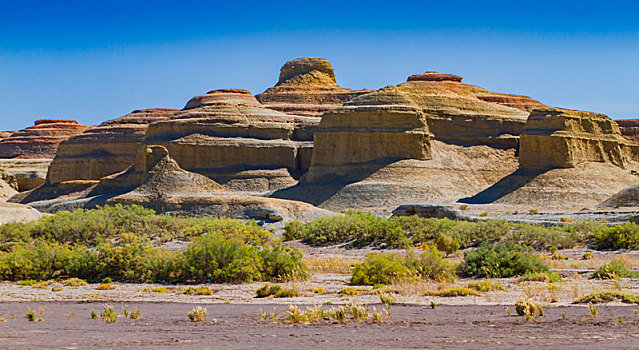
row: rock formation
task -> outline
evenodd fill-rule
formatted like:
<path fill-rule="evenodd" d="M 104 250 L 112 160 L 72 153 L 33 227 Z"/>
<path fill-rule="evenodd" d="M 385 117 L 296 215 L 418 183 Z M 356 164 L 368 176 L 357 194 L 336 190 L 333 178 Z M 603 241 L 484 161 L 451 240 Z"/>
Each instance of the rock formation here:
<path fill-rule="evenodd" d="M 497 183 L 465 201 L 472 203 L 496 203 L 561 208 L 572 207 L 576 208 L 593 207 L 606 198 L 639 180 L 635 175 L 638 168 L 639 145 L 623 138 L 616 123 L 604 115 L 594 113 L 553 108 L 541 108 L 532 112 L 521 135 L 519 155 L 520 168 Z"/>
<path fill-rule="evenodd" d="M 26 205 L 14 203 L 0 203 L 0 225 L 12 222 L 27 222 L 35 220 L 44 215 L 32 207 Z"/>
<path fill-rule="evenodd" d="M 529 106 L 521 103 L 516 109 L 497 102 L 487 102 L 477 96 L 503 96 L 477 87 L 461 83 L 461 76 L 429 72 L 410 77 L 406 83 L 385 88 L 356 98 L 340 107 L 326 112 L 315 135 L 312 165 L 298 187 L 276 192 L 278 198 L 299 199 L 331 209 L 342 209 L 349 206 L 362 207 L 394 206 L 411 202 L 448 202 L 479 192 L 517 169 L 516 153 L 519 133 L 523 130 Z M 531 100 L 530 105 L 539 103 Z"/>
<path fill-rule="evenodd" d="M 61 143 L 49 169 L 48 181 L 53 184 L 71 180 L 98 180 L 105 176 L 124 170 L 135 160 L 142 147 L 142 141 L 145 135 L 148 125 L 154 122 L 166 119 L 179 111 L 174 109 L 164 109 L 157 108 L 153 109 L 136 110 L 122 117 L 107 121 L 78 135 L 73 136 Z"/>
<path fill-rule="evenodd" d="M 291 116 L 263 107 L 248 91 L 236 89 L 214 90 L 190 100 L 183 111 L 174 115 L 170 119 L 152 124 L 148 129 L 144 144 L 159 144 L 167 147 L 173 158 L 184 169 L 202 174 L 231 189 L 254 193 L 260 193 L 290 186 L 307 170 L 310 164 L 313 144 L 313 133 L 319 122 L 319 118 Z"/>
<path fill-rule="evenodd" d="M 81 133 L 89 127 L 78 124 L 75 120 L 55 119 L 44 119 L 35 121 L 35 125 L 16 132 L 10 136 L 0 140 L 0 158 L 38 159 L 53 158 L 60 143 L 69 137 Z"/>
<path fill-rule="evenodd" d="M 229 190 L 205 176 L 183 170 L 170 156 L 166 147 L 154 145 L 145 148 L 133 165 L 122 172 L 108 176 L 88 187 L 75 192 L 55 196 L 48 200 L 30 201 L 34 198 L 22 195 L 20 199 L 44 211 L 53 212 L 60 210 L 83 208 L 92 208 L 98 205 L 121 204 L 137 204 L 154 209 L 160 213 L 187 215 L 211 215 L 242 219 L 255 219 L 267 222 L 287 221 L 295 219 L 305 221 L 310 221 L 320 217 L 335 214 L 304 203 L 238 194 Z"/>
<path fill-rule="evenodd" d="M 639 119 L 624 119 L 622 120 L 615 120 L 619 127 L 622 135 L 623 136 L 628 139 L 639 143 Z"/>
<path fill-rule="evenodd" d="M 46 181 L 47 171 L 51 163 L 51 159 L 0 159 L 0 178 L 9 184 L 11 187 L 20 192 L 27 191 L 39 186 Z"/>
<path fill-rule="evenodd" d="M 608 162 L 622 168 L 628 161 L 635 159 L 638 145 L 627 142 L 621 135 L 619 128 L 613 120 L 602 114 L 554 108 L 535 109 L 529 116 L 524 131 L 521 135 L 520 160 L 522 167 L 530 168 L 535 167 L 575 167 L 576 164 L 586 162 Z"/>
<path fill-rule="evenodd" d="M 315 117 L 319 117 L 327 110 L 338 107 L 358 96 L 372 91 L 370 90 L 354 90 L 338 87 L 332 65 L 326 59 L 311 57 L 289 61 L 282 67 L 278 83 L 273 87 L 255 96 L 265 107 L 277 110 L 288 114 Z"/>
<path fill-rule="evenodd" d="M 604 201 L 599 204 L 599 208 L 609 208 L 632 207 L 639 207 L 639 184 L 635 184 L 626 188 L 625 188 Z"/>

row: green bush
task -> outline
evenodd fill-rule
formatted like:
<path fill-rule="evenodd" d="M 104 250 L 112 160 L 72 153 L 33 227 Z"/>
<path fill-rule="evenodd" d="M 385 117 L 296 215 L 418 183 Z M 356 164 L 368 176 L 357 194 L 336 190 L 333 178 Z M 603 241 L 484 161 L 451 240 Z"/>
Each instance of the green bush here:
<path fill-rule="evenodd" d="M 431 246 L 428 250 L 417 256 L 413 251 L 409 251 L 407 255 L 372 253 L 366 256 L 365 260 L 361 263 L 355 265 L 350 283 L 353 285 L 363 285 L 390 284 L 406 278 L 411 278 L 432 279 L 440 281 L 451 281 L 455 279 L 454 269 L 448 262 L 443 259 L 443 255 L 435 248 Z"/>
<path fill-rule="evenodd" d="M 371 214 L 348 210 L 343 216 L 321 218 L 310 223 L 292 222 L 285 225 L 284 240 L 293 240 L 300 239 L 311 245 L 319 245 L 349 243 L 354 246 L 379 245 L 398 248 L 419 245 L 423 243 L 444 243 L 444 238 L 451 241 L 447 251 L 452 252 L 457 244 L 461 248 L 477 246 L 483 243 L 518 243 L 541 249 L 553 246 L 564 248 L 572 247 L 582 240 L 582 237 L 596 226 L 589 223 L 568 224 L 556 227 L 519 223 L 510 223 L 506 221 L 493 219 L 475 222 L 457 221 L 448 219 L 422 218 L 415 216 L 403 216 L 386 219 Z M 446 252 L 445 244 L 440 247 Z"/>
<path fill-rule="evenodd" d="M 628 222 L 622 225 L 611 226 L 601 225 L 587 237 L 592 240 L 594 246 L 598 249 L 639 249 L 639 225 L 631 222 Z"/>
<path fill-rule="evenodd" d="M 618 300 L 624 303 L 633 304 L 639 304 L 639 295 L 631 293 L 616 291 L 605 291 L 601 292 L 595 293 L 590 294 L 578 299 L 573 302 L 575 304 L 593 304 L 609 302 L 613 301 Z"/>
<path fill-rule="evenodd" d="M 511 244 L 494 246 L 488 245 L 484 245 L 475 250 L 466 253 L 464 261 L 458 267 L 458 272 L 463 275 L 469 276 L 493 278 L 505 278 L 537 272 L 548 272 L 548 267 L 540 257 L 525 252 L 521 246 Z"/>
<path fill-rule="evenodd" d="M 625 264 L 617 259 L 606 264 L 601 265 L 598 269 L 594 271 L 592 277 L 594 278 L 605 279 L 628 278 L 634 278 L 639 276 L 637 274 L 629 270 L 627 266 L 623 265 Z"/>

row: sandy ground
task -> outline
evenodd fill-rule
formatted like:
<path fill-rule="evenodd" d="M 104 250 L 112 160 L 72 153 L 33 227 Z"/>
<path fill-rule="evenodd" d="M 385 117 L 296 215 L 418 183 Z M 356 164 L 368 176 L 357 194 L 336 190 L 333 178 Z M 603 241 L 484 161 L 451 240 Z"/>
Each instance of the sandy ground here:
<path fill-rule="evenodd" d="M 186 315 L 193 304 L 173 303 L 112 304 L 115 308 L 140 306 L 142 318 L 135 320 L 120 318 L 114 325 L 90 318 L 90 309 L 102 310 L 100 303 L 52 302 L 0 303 L 0 315 L 15 315 L 15 319 L 0 322 L 0 349 L 32 348 L 61 349 L 128 348 L 261 349 L 336 349 L 347 349 L 363 345 L 370 349 L 390 348 L 395 349 L 425 348 L 440 349 L 456 348 L 471 349 L 527 347 L 531 348 L 576 349 L 609 347 L 619 349 L 636 347 L 639 340 L 639 327 L 635 313 L 636 307 L 601 306 L 599 319 L 590 318 L 587 307 L 560 307 L 547 309 L 547 315 L 539 320 L 526 321 L 521 317 L 509 316 L 502 306 L 441 306 L 435 309 L 425 306 L 392 306 L 393 323 L 376 324 L 351 321 L 344 324 L 326 322 L 310 325 L 262 322 L 258 316 L 261 308 L 281 310 L 282 305 L 247 305 L 203 304 L 208 310 L 208 322 L 190 322 Z M 44 308 L 43 322 L 28 322 L 24 316 L 28 306 L 32 309 Z M 624 317 L 624 324 L 619 323 L 619 317 Z M 566 313 L 566 321 L 562 317 L 562 313 Z"/>

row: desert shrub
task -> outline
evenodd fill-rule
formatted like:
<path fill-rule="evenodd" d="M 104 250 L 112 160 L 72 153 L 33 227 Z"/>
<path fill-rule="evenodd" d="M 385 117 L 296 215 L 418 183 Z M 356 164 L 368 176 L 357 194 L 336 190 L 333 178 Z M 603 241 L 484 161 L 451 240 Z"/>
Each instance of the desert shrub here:
<path fill-rule="evenodd" d="M 597 249 L 639 249 L 639 225 L 631 222 L 624 223 L 626 224 L 612 226 L 600 225 L 587 236 L 589 238 Z"/>
<path fill-rule="evenodd" d="M 447 256 L 457 251 L 460 247 L 459 242 L 454 238 L 450 236 L 440 233 L 435 241 L 435 244 L 438 250 L 446 253 Z"/>
<path fill-rule="evenodd" d="M 315 245 L 334 244 L 349 242 L 352 246 L 361 247 L 374 243 L 379 244 L 383 244 L 390 247 L 406 247 L 409 243 L 405 232 L 397 222 L 379 217 L 373 214 L 356 211 L 347 211 L 342 215 L 331 217 L 323 217 L 306 224 L 302 224 L 298 222 L 289 223 L 285 225 L 284 239 L 288 240 L 301 239 L 305 242 Z"/>
<path fill-rule="evenodd" d="M 594 271 L 592 277 L 594 278 L 605 279 L 628 278 L 638 277 L 637 274 L 629 270 L 629 268 L 620 260 L 614 260 L 606 264 L 601 265 L 598 269 Z"/>
<path fill-rule="evenodd" d="M 484 245 L 475 250 L 466 253 L 464 261 L 458 267 L 458 272 L 463 275 L 469 276 L 493 278 L 505 278 L 537 272 L 544 272 L 548 271 L 548 266 L 537 256 L 525 252 L 522 246 L 508 244 L 494 246 L 488 245 Z"/>
<path fill-rule="evenodd" d="M 582 297 L 578 299 L 573 302 L 575 304 L 591 304 L 604 303 L 618 300 L 624 303 L 633 304 L 639 304 L 639 295 L 636 294 L 618 291 L 605 291 L 601 292 L 593 293 Z"/>
<path fill-rule="evenodd" d="M 478 296 L 479 294 L 477 290 L 464 287 L 452 287 L 436 290 L 427 290 L 423 292 L 423 296 L 432 296 L 447 297 L 470 296 Z"/>
<path fill-rule="evenodd" d="M 538 282 L 553 283 L 561 281 L 561 277 L 556 272 L 552 271 L 546 271 L 542 272 L 530 272 L 526 273 L 519 278 L 519 281 L 526 282 Z"/>
<path fill-rule="evenodd" d="M 531 298 L 527 297 L 520 296 L 517 300 L 515 304 L 515 309 L 518 315 L 526 317 L 527 320 L 529 320 L 533 317 L 537 317 L 544 316 L 544 311 L 540 304 L 536 303 Z"/>
<path fill-rule="evenodd" d="M 347 287 L 338 291 L 339 296 L 340 295 L 344 295 L 351 296 L 358 295 L 362 294 L 365 290 L 360 288 L 348 287 Z"/>
<path fill-rule="evenodd" d="M 14 280 L 35 279 L 39 280 L 47 278 L 57 277 L 65 268 L 66 261 L 72 252 L 70 247 L 65 244 L 37 241 L 30 244 L 26 244 L 20 243 L 12 244 L 10 249 L 5 252 L 0 252 L 0 280 Z"/>
<path fill-rule="evenodd" d="M 175 238 L 185 238 L 196 237 L 208 234 L 220 234 L 226 237 L 233 237 L 238 238 L 248 243 L 265 243 L 271 239 L 271 233 L 260 228 L 255 221 L 244 221 L 213 217 L 180 217 L 164 215 L 158 215 L 152 210 L 135 205 L 125 206 L 118 204 L 114 206 L 107 206 L 89 210 L 81 209 L 72 212 L 66 211 L 61 211 L 49 216 L 45 216 L 29 223 L 13 223 L 0 225 L 0 244 L 11 242 L 29 242 L 35 239 L 91 245 L 96 245 L 109 241 L 116 240 L 123 234 L 132 233 L 140 237 L 163 241 Z"/>
<path fill-rule="evenodd" d="M 69 278 L 67 279 L 61 281 L 61 282 L 64 286 L 68 286 L 73 287 L 83 286 L 87 285 L 87 282 L 85 280 L 77 278 Z"/>
<path fill-rule="evenodd" d="M 117 288 L 117 286 L 109 283 L 102 283 L 97 286 L 99 287 L 96 287 L 96 290 L 113 290 Z"/>
<path fill-rule="evenodd" d="M 488 280 L 482 280 L 480 281 L 472 281 L 468 283 L 467 288 L 473 289 L 480 292 L 493 291 L 506 291 L 506 289 L 501 283 Z"/>
<path fill-rule="evenodd" d="M 187 313 L 188 318 L 193 322 L 203 322 L 207 320 L 208 313 L 207 308 L 203 308 L 200 306 L 195 306 L 191 311 Z"/>
<path fill-rule="evenodd" d="M 256 290 L 256 297 L 259 298 L 265 298 L 271 296 L 273 296 L 282 289 L 281 285 L 275 284 L 272 285 L 268 283 Z"/>
<path fill-rule="evenodd" d="M 452 265 L 443 259 L 443 254 L 433 247 L 428 247 L 430 248 L 419 255 L 417 255 L 411 250 L 404 256 L 396 254 L 384 254 L 374 253 L 367 255 L 363 262 L 355 265 L 351 279 L 351 284 L 356 285 L 390 284 L 406 278 L 411 278 L 432 279 L 440 281 L 452 281 L 456 277 Z"/>
<path fill-rule="evenodd" d="M 385 219 L 371 214 L 348 210 L 343 216 L 321 218 L 310 223 L 292 222 L 287 224 L 285 228 L 284 239 L 289 240 L 300 239 L 307 243 L 314 245 L 336 244 L 349 242 L 358 247 L 369 245 L 383 245 L 389 247 L 417 246 L 423 243 L 436 243 L 439 237 L 450 239 L 453 246 L 457 244 L 462 248 L 477 246 L 483 243 L 518 243 L 541 249 L 553 246 L 568 248 L 575 246 L 591 226 L 578 223 L 556 227 L 519 223 L 510 223 L 506 221 L 492 219 L 475 222 L 459 221 L 447 219 L 423 218 L 416 216 L 402 216 Z"/>
<path fill-rule="evenodd" d="M 327 290 L 323 287 L 319 286 L 321 287 L 315 287 L 310 290 L 312 293 L 317 294 L 326 294 L 327 292 Z"/>

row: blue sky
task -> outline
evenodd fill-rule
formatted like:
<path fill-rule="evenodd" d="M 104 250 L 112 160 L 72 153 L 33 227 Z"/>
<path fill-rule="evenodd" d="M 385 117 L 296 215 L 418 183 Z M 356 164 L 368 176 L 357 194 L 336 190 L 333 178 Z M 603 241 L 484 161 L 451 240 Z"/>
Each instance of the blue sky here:
<path fill-rule="evenodd" d="M 19 129 L 31 125 L 35 119 L 68 117 L 92 125 L 123 115 L 135 109 L 155 107 L 182 108 L 189 98 L 217 88 L 245 88 L 256 94 L 275 84 L 282 64 L 288 60 L 309 55 L 328 58 L 335 68 L 338 81 L 344 87 L 375 89 L 404 82 L 409 75 L 429 70 L 460 74 L 465 82 L 479 85 L 493 91 L 528 95 L 550 105 L 601 112 L 615 118 L 639 118 L 639 4 L 634 1 L 374 1 L 358 2 L 338 1 L 178 1 L 58 1 L 0 0 L 0 130 Z"/>

